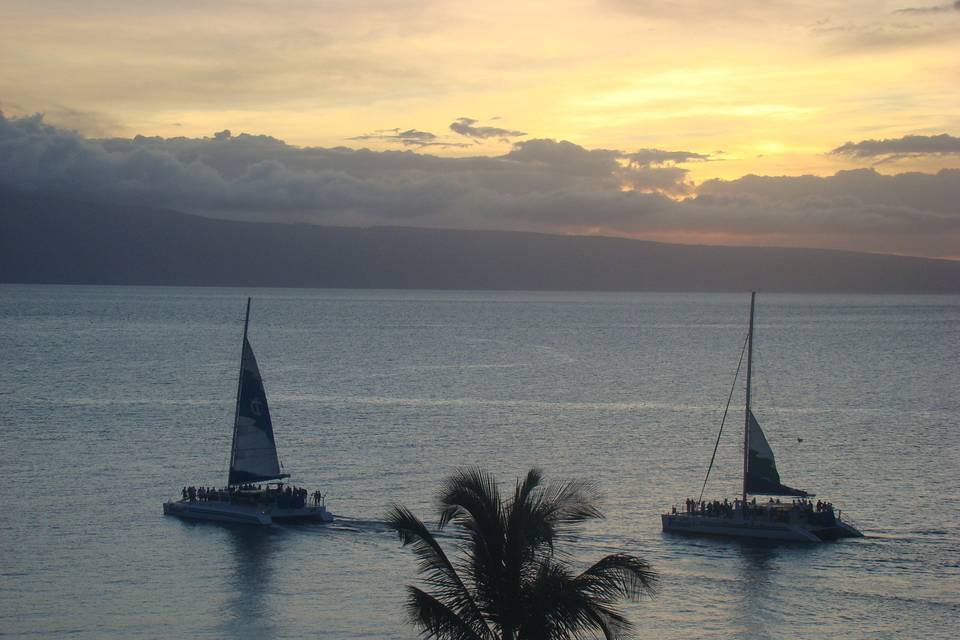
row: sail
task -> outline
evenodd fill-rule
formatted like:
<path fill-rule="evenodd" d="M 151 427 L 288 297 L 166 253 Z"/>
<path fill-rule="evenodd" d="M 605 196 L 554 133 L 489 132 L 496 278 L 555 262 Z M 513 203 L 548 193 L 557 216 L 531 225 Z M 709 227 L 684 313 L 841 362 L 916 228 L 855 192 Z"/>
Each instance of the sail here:
<path fill-rule="evenodd" d="M 775 464 L 774 455 L 752 411 L 748 410 L 749 430 L 749 454 L 746 472 L 745 493 L 768 495 L 809 496 L 807 492 L 789 487 L 782 484 Z"/>
<path fill-rule="evenodd" d="M 244 335 L 242 358 L 229 478 L 230 485 L 252 482 L 262 482 L 287 476 L 281 472 L 277 454 L 271 420 L 264 387 L 255 356 L 248 341 Z"/>

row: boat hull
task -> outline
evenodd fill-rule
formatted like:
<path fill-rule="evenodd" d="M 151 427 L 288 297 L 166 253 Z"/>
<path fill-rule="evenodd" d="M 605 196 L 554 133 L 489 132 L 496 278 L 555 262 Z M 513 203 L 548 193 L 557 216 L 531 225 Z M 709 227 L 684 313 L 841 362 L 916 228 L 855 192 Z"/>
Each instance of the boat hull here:
<path fill-rule="evenodd" d="M 743 539 L 789 542 L 818 542 L 849 537 L 863 537 L 861 533 L 849 524 L 838 521 L 828 526 L 815 525 L 799 522 L 779 522 L 760 519 L 683 514 L 662 514 L 663 532 L 691 535 L 729 537 Z"/>
<path fill-rule="evenodd" d="M 282 508 L 275 505 L 268 506 L 243 504 L 220 501 L 198 501 L 180 500 L 163 503 L 163 514 L 185 519 L 249 525 L 268 526 L 275 523 L 328 523 L 333 521 L 333 516 L 322 506 L 294 508 Z"/>

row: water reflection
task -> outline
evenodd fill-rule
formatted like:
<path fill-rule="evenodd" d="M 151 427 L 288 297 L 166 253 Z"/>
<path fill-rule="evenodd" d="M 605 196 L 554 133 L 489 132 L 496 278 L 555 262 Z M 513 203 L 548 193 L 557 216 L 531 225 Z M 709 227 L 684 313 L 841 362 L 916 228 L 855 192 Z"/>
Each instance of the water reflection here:
<path fill-rule="evenodd" d="M 778 608 L 775 603 L 778 598 L 774 588 L 777 571 L 777 561 L 783 552 L 782 547 L 778 545 L 738 543 L 730 549 L 736 554 L 734 560 L 734 572 L 738 579 L 738 595 L 735 608 L 731 611 L 732 621 L 741 631 L 738 635 L 745 638 L 760 639 L 775 637 L 780 622 Z"/>
<path fill-rule="evenodd" d="M 225 534 L 229 547 L 228 560 L 233 563 L 233 571 L 228 573 L 228 583 L 223 587 L 227 590 L 225 602 L 225 614 L 222 626 L 223 637 L 269 639 L 276 637 L 270 601 L 274 551 L 278 542 L 278 533 L 270 527 L 240 527 L 226 527 Z"/>

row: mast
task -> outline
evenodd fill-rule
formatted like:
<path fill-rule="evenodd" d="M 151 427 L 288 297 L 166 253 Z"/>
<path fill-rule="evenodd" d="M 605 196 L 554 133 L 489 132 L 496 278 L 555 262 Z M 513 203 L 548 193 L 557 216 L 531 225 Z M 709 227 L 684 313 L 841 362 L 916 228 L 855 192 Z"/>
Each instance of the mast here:
<path fill-rule="evenodd" d="M 235 417 L 232 440 L 230 460 L 228 468 L 228 476 L 227 487 L 230 483 L 230 471 L 233 467 L 236 447 L 237 435 L 237 426 L 239 419 L 240 402 L 241 398 L 244 365 L 243 360 L 246 349 L 247 335 L 251 302 L 251 298 L 248 297 L 246 309 L 243 337 L 241 351 L 240 368 L 238 377 L 237 396 L 235 411 Z"/>
<path fill-rule="evenodd" d="M 749 321 L 746 378 L 745 421 L 744 434 L 743 457 L 743 468 L 742 505 L 746 505 L 747 489 L 747 478 L 749 459 L 749 438 L 751 407 L 751 379 L 752 359 L 755 292 L 751 292 L 750 314 Z"/>

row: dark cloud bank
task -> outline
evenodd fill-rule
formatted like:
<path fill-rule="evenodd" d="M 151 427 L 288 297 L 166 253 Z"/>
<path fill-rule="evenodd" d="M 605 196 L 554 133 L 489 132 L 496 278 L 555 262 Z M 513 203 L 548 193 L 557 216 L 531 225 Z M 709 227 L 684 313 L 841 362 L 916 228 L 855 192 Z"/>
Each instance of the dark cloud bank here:
<path fill-rule="evenodd" d="M 0 115 L 0 190 L 82 202 L 175 210 L 223 219 L 362 227 L 385 226 L 620 235 L 707 238 L 712 234 L 742 238 L 742 242 L 935 256 L 960 256 L 960 170 L 884 175 L 868 169 L 841 172 L 831 177 L 746 177 L 731 181 L 712 180 L 697 186 L 688 183 L 684 163 L 710 161 L 708 156 L 688 151 L 587 149 L 568 142 L 529 140 L 517 143 L 509 153 L 498 157 L 444 158 L 422 153 L 339 148 L 296 148 L 272 137 L 222 132 L 210 138 L 151 138 L 91 140 L 44 123 L 41 117 L 7 118 Z M 430 143 L 427 132 L 397 131 L 389 133 Z"/>
<path fill-rule="evenodd" d="M 860 158 L 870 159 L 874 158 L 887 159 L 909 156 L 926 155 L 960 155 L 960 138 L 944 134 L 934 136 L 910 135 L 901 138 L 876 140 L 872 139 L 858 142 L 848 142 L 832 150 L 831 154 Z"/>

